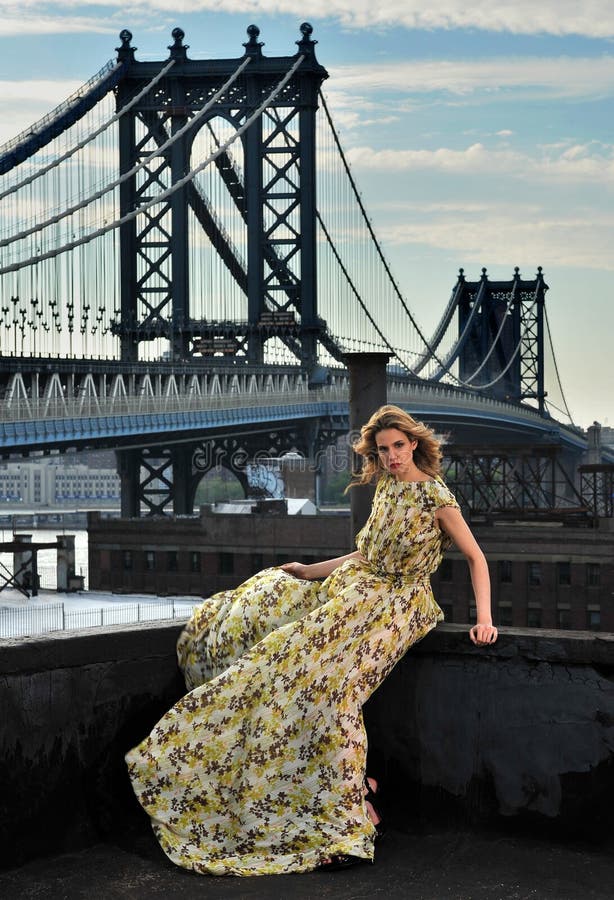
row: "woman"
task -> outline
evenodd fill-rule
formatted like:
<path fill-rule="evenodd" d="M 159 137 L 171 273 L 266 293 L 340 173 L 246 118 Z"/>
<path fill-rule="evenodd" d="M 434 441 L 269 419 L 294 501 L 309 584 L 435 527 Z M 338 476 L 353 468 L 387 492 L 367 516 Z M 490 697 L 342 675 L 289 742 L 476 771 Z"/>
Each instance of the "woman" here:
<path fill-rule="evenodd" d="M 411 645 L 428 633 L 443 616 L 430 590 L 429 577 L 441 561 L 442 550 L 453 540 L 469 561 L 478 619 L 469 632 L 474 644 L 491 644 L 498 636 L 491 619 L 487 562 L 458 509 L 458 504 L 439 476 L 441 453 L 432 431 L 396 406 L 381 407 L 363 428 L 356 450 L 364 459 L 356 485 L 378 480 L 371 516 L 357 537 L 357 550 L 345 556 L 310 565 L 294 562 L 260 572 L 237 589 L 216 594 L 197 609 L 178 641 L 178 657 L 190 692 L 166 714 L 146 739 L 126 756 L 133 785 L 164 851 L 175 863 L 201 873 L 249 875 L 282 873 L 340 866 L 372 857 L 379 816 L 373 806 L 375 783 L 365 778 L 366 742 L 361 707 Z"/>

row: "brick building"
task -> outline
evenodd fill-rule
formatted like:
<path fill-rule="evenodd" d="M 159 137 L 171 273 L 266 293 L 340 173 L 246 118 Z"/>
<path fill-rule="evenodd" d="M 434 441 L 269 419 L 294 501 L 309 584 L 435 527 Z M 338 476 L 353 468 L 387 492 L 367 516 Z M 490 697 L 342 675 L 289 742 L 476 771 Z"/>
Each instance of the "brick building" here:
<path fill-rule="evenodd" d="M 200 516 L 175 518 L 126 520 L 102 518 L 99 513 L 91 513 L 88 520 L 90 589 L 175 595 L 207 596 L 219 590 L 233 587 L 260 569 L 296 558 L 307 563 L 347 553 L 351 547 L 349 514 L 306 516 L 271 515 L 263 510 L 273 508 L 262 502 L 252 514 L 218 514 L 203 508 Z M 556 523 L 474 525 L 473 530 L 488 559 L 492 583 L 494 617 L 496 624 L 532 627 L 614 631 L 614 530 L 607 529 L 613 520 L 602 520 L 603 528 L 565 527 Z M 461 553 L 451 549 L 432 580 L 435 595 L 449 622 L 471 622 L 475 615 L 468 567 Z"/>
<path fill-rule="evenodd" d="M 604 528 L 572 528 L 554 524 L 504 523 L 486 526 L 471 526 L 488 560 L 491 578 L 493 617 L 497 624 L 530 627 L 614 631 L 614 531 L 607 529 L 608 520 L 602 520 Z M 439 570 L 432 578 L 435 595 L 448 621 L 463 622 L 475 620 L 475 612 L 467 564 L 459 551 L 451 550 L 447 554 Z"/>
<path fill-rule="evenodd" d="M 347 553 L 350 546 L 350 522 L 348 514 L 307 516 L 274 513 L 285 506 L 283 500 L 254 503 L 255 511 L 250 514 L 216 513 L 203 506 L 200 516 L 171 518 L 114 519 L 102 517 L 98 512 L 88 514 L 89 589 L 169 595 L 192 594 L 203 597 L 238 584 L 261 569 L 295 559 L 310 562 Z"/>

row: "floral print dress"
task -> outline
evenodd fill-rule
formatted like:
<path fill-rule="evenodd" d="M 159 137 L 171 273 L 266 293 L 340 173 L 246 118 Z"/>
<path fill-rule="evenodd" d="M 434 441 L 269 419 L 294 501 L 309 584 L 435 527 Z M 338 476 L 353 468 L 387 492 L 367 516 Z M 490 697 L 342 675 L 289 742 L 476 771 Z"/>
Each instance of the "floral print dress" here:
<path fill-rule="evenodd" d="M 364 788 L 367 743 L 361 707 L 411 645 L 428 633 L 443 616 L 433 598 L 429 581 L 448 540 L 434 519 L 437 508 L 458 505 L 443 481 L 401 482 L 386 474 L 378 482 L 370 518 L 357 537 L 359 557 L 347 560 L 322 582 L 300 580 L 278 568 L 265 569 L 234 590 L 218 593 L 199 606 L 178 641 L 178 657 L 189 691 L 159 722 L 148 737 L 126 757 L 135 793 L 149 816 L 162 849 L 174 863 L 200 873 L 250 875 L 309 871 L 337 853 L 372 859 L 375 830 L 365 809 Z"/>

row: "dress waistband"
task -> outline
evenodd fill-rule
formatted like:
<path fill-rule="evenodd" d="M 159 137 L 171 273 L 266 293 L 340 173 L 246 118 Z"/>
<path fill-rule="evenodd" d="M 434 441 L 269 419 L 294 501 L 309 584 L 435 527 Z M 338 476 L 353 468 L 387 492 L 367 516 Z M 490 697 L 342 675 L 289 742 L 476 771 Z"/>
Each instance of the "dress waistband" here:
<path fill-rule="evenodd" d="M 385 578 L 406 586 L 414 585 L 430 587 L 430 576 L 425 576 L 417 577 L 414 575 L 388 571 L 379 569 L 369 563 L 370 570 L 376 575 L 380 577 Z"/>

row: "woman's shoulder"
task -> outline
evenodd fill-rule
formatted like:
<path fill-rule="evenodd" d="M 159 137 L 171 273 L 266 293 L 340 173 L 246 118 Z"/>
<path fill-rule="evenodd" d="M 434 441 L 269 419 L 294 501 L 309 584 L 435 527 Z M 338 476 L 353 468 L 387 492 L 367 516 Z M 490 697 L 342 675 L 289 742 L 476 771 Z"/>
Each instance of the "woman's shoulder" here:
<path fill-rule="evenodd" d="M 433 480 L 423 483 L 425 487 L 427 495 L 433 508 L 438 509 L 442 507 L 449 506 L 459 508 L 459 505 L 453 493 L 445 483 L 441 477 L 438 476 Z"/>

